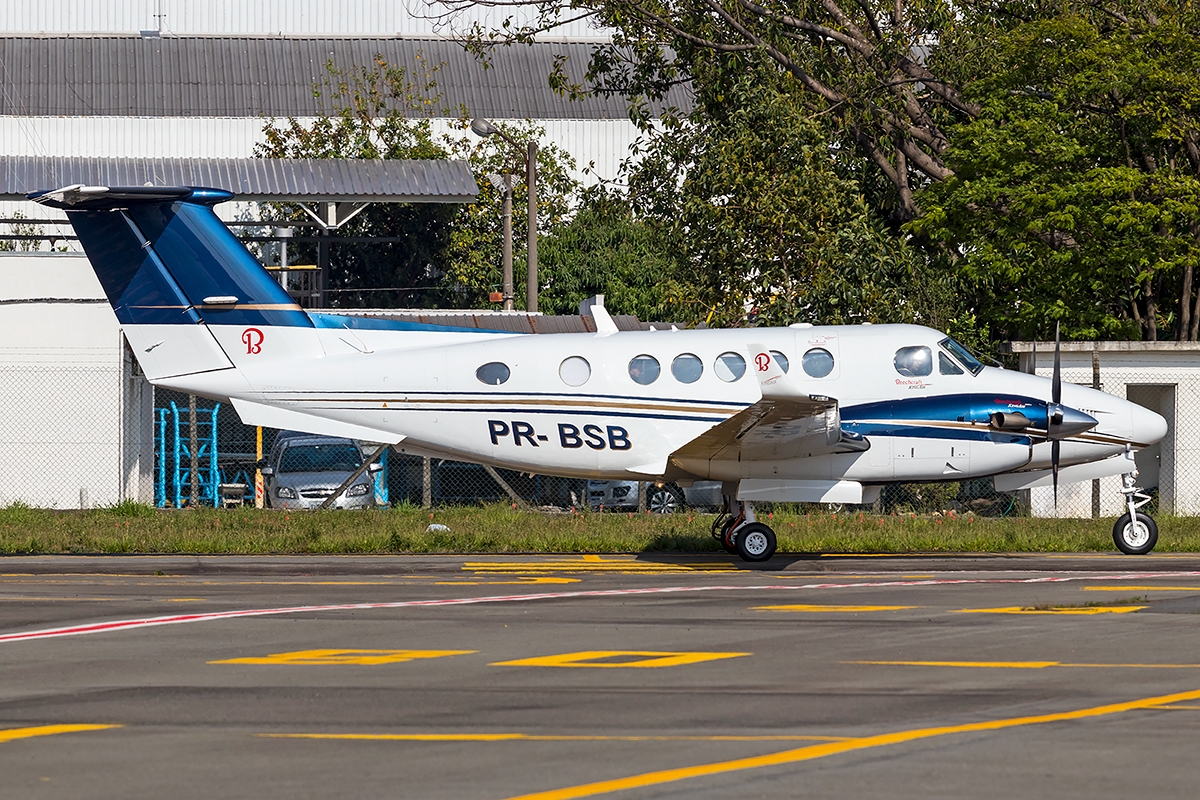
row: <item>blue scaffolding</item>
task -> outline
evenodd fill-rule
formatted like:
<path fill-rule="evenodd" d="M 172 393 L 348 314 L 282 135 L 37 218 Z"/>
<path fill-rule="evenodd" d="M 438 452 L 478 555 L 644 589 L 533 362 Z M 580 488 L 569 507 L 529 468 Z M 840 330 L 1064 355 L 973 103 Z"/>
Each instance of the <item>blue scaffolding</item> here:
<path fill-rule="evenodd" d="M 157 408 L 156 452 L 157 460 L 155 495 L 157 507 L 165 507 L 169 502 L 176 508 L 183 507 L 185 498 L 191 503 L 191 441 L 187 408 L 182 411 L 173 400 L 169 408 Z M 196 408 L 196 458 L 199 495 L 198 501 L 200 505 L 216 506 L 219 502 L 220 471 L 218 465 L 217 419 L 221 403 L 217 403 L 213 408 Z"/>

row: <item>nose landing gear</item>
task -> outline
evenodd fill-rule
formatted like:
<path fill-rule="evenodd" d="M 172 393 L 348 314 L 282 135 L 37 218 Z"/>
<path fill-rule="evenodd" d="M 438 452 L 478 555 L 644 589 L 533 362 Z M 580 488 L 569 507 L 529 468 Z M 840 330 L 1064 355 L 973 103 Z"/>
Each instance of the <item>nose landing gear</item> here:
<path fill-rule="evenodd" d="M 724 510 L 713 524 L 712 534 L 720 543 L 725 552 L 737 555 L 745 561 L 753 563 L 769 560 L 776 550 L 777 542 L 773 529 L 755 519 L 752 502 L 736 501 L 737 513 L 731 513 L 731 499 L 726 495 Z"/>
<path fill-rule="evenodd" d="M 1150 516 L 1137 510 L 1151 501 L 1151 497 L 1135 484 L 1139 472 L 1135 469 L 1122 476 L 1122 491 L 1128 511 L 1116 521 L 1113 530 L 1113 539 L 1118 549 L 1127 554 L 1140 555 L 1149 553 L 1157 543 L 1158 533 L 1156 524 Z"/>

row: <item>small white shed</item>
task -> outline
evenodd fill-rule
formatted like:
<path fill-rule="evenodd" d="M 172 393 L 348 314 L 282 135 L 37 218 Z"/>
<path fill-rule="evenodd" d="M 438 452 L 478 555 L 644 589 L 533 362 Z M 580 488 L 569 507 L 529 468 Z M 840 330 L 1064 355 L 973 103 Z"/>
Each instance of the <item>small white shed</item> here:
<path fill-rule="evenodd" d="M 36 507 L 74 508 L 113 504 L 127 499 L 153 503 L 153 389 L 138 370 L 92 268 L 83 254 L 0 252 L 0 506 L 20 502 Z"/>
<path fill-rule="evenodd" d="M 1166 418 L 1169 430 L 1164 441 L 1136 453 L 1139 486 L 1157 490 L 1159 512 L 1183 515 L 1200 515 L 1200 483 L 1195 467 L 1200 466 L 1200 428 L 1188 423 L 1200 420 L 1200 342 L 1154 342 L 1132 341 L 1094 342 L 1061 342 L 1062 380 L 1093 387 L 1154 410 Z M 1037 488 L 1029 491 L 1033 516 L 1083 518 L 1095 516 L 1116 516 L 1124 512 L 1119 477 L 1060 486 L 1056 512 L 1052 488 Z M 1011 342 L 1011 351 L 1019 355 L 1021 371 L 1049 378 L 1053 371 L 1054 342 Z"/>

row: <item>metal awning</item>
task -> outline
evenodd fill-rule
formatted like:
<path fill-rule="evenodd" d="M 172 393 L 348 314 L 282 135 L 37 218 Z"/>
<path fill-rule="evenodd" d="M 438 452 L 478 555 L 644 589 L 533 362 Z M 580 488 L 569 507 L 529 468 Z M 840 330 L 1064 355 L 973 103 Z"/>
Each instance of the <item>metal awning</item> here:
<path fill-rule="evenodd" d="M 24 200 L 28 193 L 77 184 L 108 186 L 196 186 L 229 190 L 241 201 L 355 204 L 378 202 L 409 203 L 470 203 L 476 199 L 478 187 L 466 161 L 436 160 L 282 159 L 104 158 L 0 156 L 0 200 Z"/>

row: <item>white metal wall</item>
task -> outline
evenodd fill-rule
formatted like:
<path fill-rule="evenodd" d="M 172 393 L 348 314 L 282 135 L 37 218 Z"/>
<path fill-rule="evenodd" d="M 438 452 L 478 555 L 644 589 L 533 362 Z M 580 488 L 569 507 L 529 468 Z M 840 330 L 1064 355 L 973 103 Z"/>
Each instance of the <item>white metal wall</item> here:
<path fill-rule="evenodd" d="M 168 34 L 191 35 L 198 34 L 424 36 L 450 35 L 453 31 L 437 19 L 445 9 L 434 0 L 238 0 L 40 0 L 36 2 L 0 2 L 0 30 L 9 35 L 36 33 L 126 33 L 159 29 Z M 464 30 L 474 21 L 498 29 L 507 15 L 519 19 L 522 10 L 513 8 L 477 8 L 455 16 L 451 28 Z M 607 34 L 578 21 L 556 29 L 545 38 L 595 39 L 606 38 Z"/>
<path fill-rule="evenodd" d="M 87 117 L 30 117 L 0 116 L 0 138 L 8 155 L 27 156 L 244 158 L 252 156 L 254 145 L 263 140 L 262 130 L 266 120 L 259 118 Z M 638 137 L 638 129 L 629 120 L 550 120 L 537 122 L 546 131 L 541 143 L 553 143 L 570 153 L 577 161 L 577 177 L 587 183 L 617 178 L 621 162 L 629 157 L 632 145 Z M 473 134 L 451 131 L 449 120 L 439 120 L 436 126 L 440 131 L 474 139 Z M 583 169 L 594 163 L 593 174 L 585 176 Z"/>
<path fill-rule="evenodd" d="M 1102 391 L 1142 404 L 1163 415 L 1168 423 L 1168 435 L 1161 443 L 1138 454 L 1139 485 L 1158 488 L 1160 513 L 1200 516 L 1200 479 L 1191 467 L 1200 461 L 1200 427 L 1194 423 L 1200 413 L 1200 352 L 1100 352 L 1100 381 Z M 1092 510 L 1092 481 L 1060 485 L 1056 509 L 1052 488 L 1033 488 L 1030 495 L 1033 516 L 1041 517 L 1088 518 Z M 1062 380 L 1090 387 L 1092 381 L 1091 353 L 1062 352 Z M 1119 476 L 1100 480 L 1101 515 L 1111 518 L 1124 513 Z M 1050 357 L 1039 353 L 1036 375 L 1051 377 Z"/>
<path fill-rule="evenodd" d="M 19 501 L 33 506 L 67 508 L 113 504 L 125 499 L 153 502 L 152 466 L 153 462 L 152 389 L 146 381 L 134 373 L 115 317 L 86 258 L 52 254 L 20 254 L 0 253 L 0 506 Z"/>

